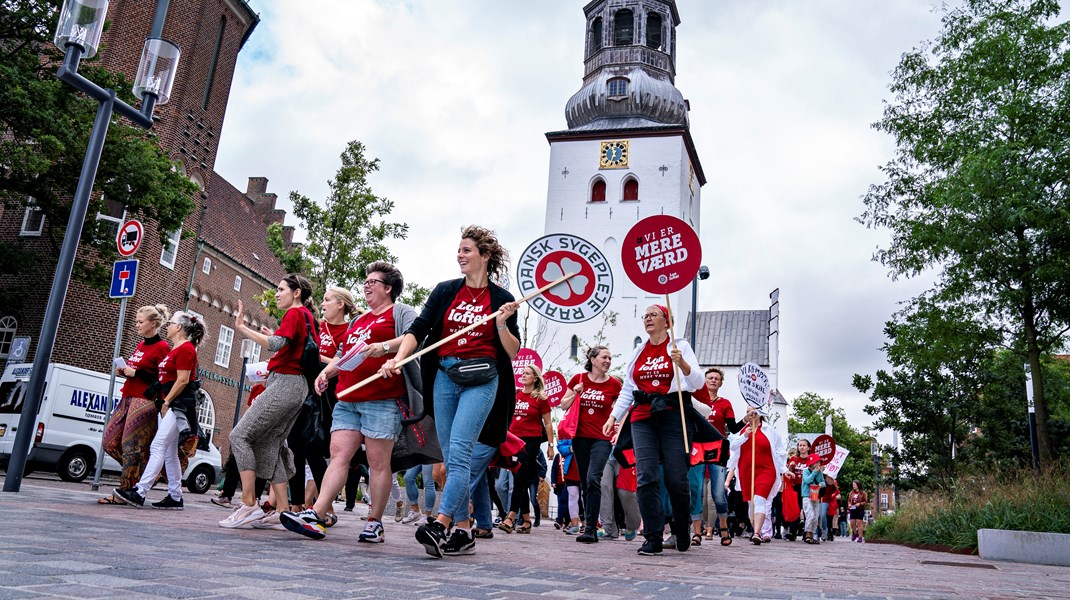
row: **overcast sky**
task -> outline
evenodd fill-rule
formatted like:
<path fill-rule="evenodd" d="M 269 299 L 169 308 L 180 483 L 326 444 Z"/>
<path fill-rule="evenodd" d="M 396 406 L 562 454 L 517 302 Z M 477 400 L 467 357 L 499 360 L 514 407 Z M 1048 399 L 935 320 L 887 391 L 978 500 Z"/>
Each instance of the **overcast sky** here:
<path fill-rule="evenodd" d="M 239 59 L 215 169 L 242 190 L 248 176 L 268 176 L 270 189 L 284 199 L 293 189 L 322 200 L 348 140 L 359 139 L 382 166 L 370 181 L 376 193 L 396 201 L 394 220 L 410 224 L 409 240 L 391 245 L 407 278 L 427 286 L 458 275 L 454 254 L 460 227 L 474 222 L 495 229 L 515 256 L 543 232 L 549 151 L 544 132 L 565 129 L 564 104 L 581 86 L 585 0 L 321 0 L 311 3 L 276 0 L 249 0 L 262 19 Z M 835 400 L 857 427 L 869 424 L 864 397 L 850 387 L 852 375 L 884 368 L 882 326 L 901 302 L 924 288 L 924 282 L 891 280 L 871 255 L 887 236 L 857 224 L 866 187 L 881 180 L 878 168 L 892 155 L 892 140 L 869 126 L 881 117 L 892 71 L 902 53 L 935 36 L 940 19 L 928 0 L 678 0 L 677 86 L 691 103 L 691 129 L 708 182 L 702 191 L 703 260 L 713 276 L 700 284 L 699 310 L 763 309 L 773 288 L 781 289 L 781 390 L 789 400 L 807 390 Z"/>

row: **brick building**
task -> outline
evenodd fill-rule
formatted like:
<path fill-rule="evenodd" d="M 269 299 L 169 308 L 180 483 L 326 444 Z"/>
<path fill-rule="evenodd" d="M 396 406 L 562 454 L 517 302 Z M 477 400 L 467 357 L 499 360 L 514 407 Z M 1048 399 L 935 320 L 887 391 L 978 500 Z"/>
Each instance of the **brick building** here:
<path fill-rule="evenodd" d="M 246 323 L 274 326 L 255 296 L 274 287 L 284 272 L 264 241 L 267 224 L 282 221 L 286 212 L 275 209 L 275 195 L 266 192 L 267 178 L 250 178 L 248 193 L 243 194 L 213 170 L 238 54 L 260 20 L 244 0 L 171 0 L 162 36 L 180 46 L 182 54 L 169 104 L 155 108 L 157 122 L 153 130 L 166 154 L 181 162 L 184 173 L 201 189 L 194 197 L 197 207 L 186 219 L 183 232 L 169 232 L 163 245 L 155 222 L 143 220 L 145 236 L 135 258 L 140 260 L 136 295 L 129 301 L 121 353 L 128 357 L 139 341 L 133 328 L 133 311 L 146 304 L 165 303 L 171 310 L 188 309 L 206 317 L 206 335 L 199 349 L 201 378 L 212 402 L 205 419 L 214 422 L 215 442 L 224 449 L 231 419 L 237 398 L 242 353 L 255 357 L 258 351 L 232 333 L 238 298 L 244 301 Z M 0 307 L 0 360 L 5 359 L 12 336 L 32 336 L 31 357 L 35 351 L 56 263 L 47 232 L 52 225 L 31 207 L 0 213 L 0 238 L 39 253 L 37 277 L 27 274 L 0 282 L 25 298 L 22 308 Z M 118 302 L 74 279 L 68 290 L 52 361 L 108 373 L 118 316 Z M 132 76 L 136 71 L 144 39 L 149 35 L 156 2 L 112 0 L 107 14 L 111 24 L 101 43 L 100 60 L 103 67 Z M 105 212 L 86 216 L 113 222 L 115 231 L 129 217 L 122 206 L 108 206 Z"/>

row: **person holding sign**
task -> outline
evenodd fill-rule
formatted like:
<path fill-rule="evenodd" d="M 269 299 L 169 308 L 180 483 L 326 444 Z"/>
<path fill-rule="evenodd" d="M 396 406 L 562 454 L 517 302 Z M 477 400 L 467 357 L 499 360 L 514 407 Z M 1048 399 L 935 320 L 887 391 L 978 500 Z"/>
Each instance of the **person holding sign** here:
<path fill-rule="evenodd" d="M 780 490 L 783 472 L 787 461 L 785 449 L 779 435 L 774 427 L 765 428 L 766 414 L 750 405 L 743 420 L 746 425 L 741 434 L 732 443 L 728 469 L 735 470 L 744 501 L 750 502 L 753 510 L 752 521 L 753 528 L 752 543 L 759 545 L 772 539 L 772 525 L 770 517 L 772 501 Z"/>
<path fill-rule="evenodd" d="M 426 413 L 434 417 L 446 467 L 447 475 L 436 519 L 418 528 L 416 538 L 431 556 L 474 554 L 476 545 L 470 528 L 469 504 L 472 452 L 476 441 L 495 448 L 504 443 L 516 401 L 511 362 L 520 348 L 516 311 L 518 306 L 512 294 L 491 280 L 507 281 L 508 255 L 491 230 L 472 225 L 463 229 L 457 252 L 457 262 L 463 277 L 438 284 L 430 294 L 421 313 L 405 333 L 394 359 L 387 360 L 380 372 L 385 379 L 400 373 L 396 365 L 415 351 L 422 341 L 429 347 L 441 340 L 450 340 L 420 356 Z M 472 329 L 453 339 L 448 338 L 473 325 Z"/>
<path fill-rule="evenodd" d="M 705 383 L 695 354 L 686 339 L 671 340 L 669 333 L 669 312 L 665 306 L 651 305 L 641 318 L 649 340 L 635 348 L 625 370 L 626 378 L 619 397 L 603 427 L 605 436 L 611 436 L 617 423 L 631 409 L 631 417 L 622 425 L 615 451 L 619 462 L 627 462 L 621 453 L 633 447 L 637 472 L 637 496 L 643 521 L 645 541 L 638 551 L 640 555 L 661 555 L 665 517 L 661 502 L 659 460 L 663 468 L 665 484 L 674 516 L 671 528 L 676 538 L 678 551 L 688 551 L 691 541 L 689 533 L 690 489 L 688 479 L 690 448 L 685 446 L 685 432 L 691 442 L 717 441 L 721 436 L 692 406 L 690 394 Z"/>
<path fill-rule="evenodd" d="M 514 483 L 510 501 L 509 515 L 497 526 L 508 533 L 530 533 L 532 526 L 530 511 L 530 484 L 538 479 L 538 455 L 543 442 L 548 440 L 547 456 L 551 461 L 554 456 L 553 426 L 551 422 L 549 405 L 544 390 L 544 383 L 539 369 L 533 364 L 528 364 L 524 369 L 521 379 L 522 388 L 517 394 L 517 400 L 510 431 L 526 443 L 519 468 L 514 475 Z M 516 526 L 518 514 L 523 522 Z"/>
<path fill-rule="evenodd" d="M 581 492 L 584 503 L 586 529 L 575 540 L 581 543 L 598 543 L 597 526 L 602 498 L 601 480 L 612 448 L 610 441 L 613 432 L 605 433 L 601 427 L 609 416 L 622 388 L 621 382 L 608 374 L 613 359 L 607 346 L 597 345 L 586 350 L 585 372 L 573 376 L 567 386 L 567 390 L 560 407 L 567 412 L 577 400 L 577 432 L 572 441 L 572 449 L 576 459 L 581 479 Z"/>

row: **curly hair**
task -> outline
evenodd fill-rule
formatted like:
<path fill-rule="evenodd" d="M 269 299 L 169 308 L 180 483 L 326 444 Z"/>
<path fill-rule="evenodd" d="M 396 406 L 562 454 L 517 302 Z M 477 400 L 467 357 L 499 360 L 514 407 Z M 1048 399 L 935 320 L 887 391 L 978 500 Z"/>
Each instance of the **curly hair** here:
<path fill-rule="evenodd" d="M 509 255 L 507 250 L 501 246 L 494 232 L 486 228 L 475 225 L 471 225 L 461 229 L 462 239 L 470 239 L 475 243 L 480 256 L 488 257 L 487 271 L 490 279 L 498 285 L 504 287 L 508 284 L 509 274 Z"/>

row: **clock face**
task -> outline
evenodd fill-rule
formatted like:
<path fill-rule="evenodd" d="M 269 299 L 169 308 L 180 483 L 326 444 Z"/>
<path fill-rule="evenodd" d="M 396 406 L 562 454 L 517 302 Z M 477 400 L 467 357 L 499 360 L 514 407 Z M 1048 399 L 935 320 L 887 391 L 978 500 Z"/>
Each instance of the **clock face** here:
<path fill-rule="evenodd" d="M 599 165 L 601 169 L 623 168 L 627 168 L 629 156 L 629 142 L 625 140 L 619 141 L 600 142 L 600 150 Z"/>

